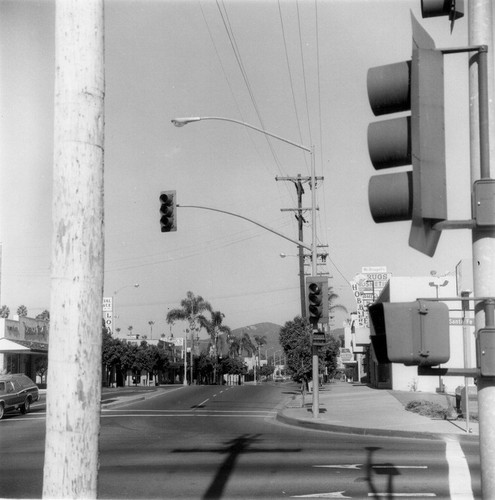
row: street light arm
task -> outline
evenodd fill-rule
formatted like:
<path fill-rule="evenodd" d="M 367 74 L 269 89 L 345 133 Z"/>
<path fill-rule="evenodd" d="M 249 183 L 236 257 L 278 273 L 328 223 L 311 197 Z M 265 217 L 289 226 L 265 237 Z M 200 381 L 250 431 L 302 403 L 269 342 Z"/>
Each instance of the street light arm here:
<path fill-rule="evenodd" d="M 193 208 L 213 211 L 233 216 L 247 221 L 252 223 L 289 241 L 305 248 L 309 251 L 313 248 L 301 241 L 293 239 L 266 225 L 260 222 L 254 220 L 245 216 L 224 210 L 204 206 L 192 205 L 177 205 L 177 207 L 182 208 Z"/>
<path fill-rule="evenodd" d="M 242 121 L 234 119 L 222 117 L 215 117 L 195 117 L 175 118 L 170 121 L 177 127 L 181 127 L 190 123 L 205 120 L 214 120 L 225 121 L 235 123 L 252 129 L 261 133 L 269 136 L 299 148 L 305 151 L 312 153 L 312 149 L 289 140 L 275 134 Z"/>

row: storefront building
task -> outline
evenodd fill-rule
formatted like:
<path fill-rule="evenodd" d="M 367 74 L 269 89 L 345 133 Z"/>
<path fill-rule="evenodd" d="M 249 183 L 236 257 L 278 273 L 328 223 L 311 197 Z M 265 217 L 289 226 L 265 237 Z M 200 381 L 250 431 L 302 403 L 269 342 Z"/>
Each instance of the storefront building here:
<path fill-rule="evenodd" d="M 0 373 L 24 373 L 37 383 L 42 384 L 46 383 L 45 379 L 47 370 L 48 356 L 49 322 L 44 320 L 25 317 L 17 317 L 14 319 L 0 318 Z"/>

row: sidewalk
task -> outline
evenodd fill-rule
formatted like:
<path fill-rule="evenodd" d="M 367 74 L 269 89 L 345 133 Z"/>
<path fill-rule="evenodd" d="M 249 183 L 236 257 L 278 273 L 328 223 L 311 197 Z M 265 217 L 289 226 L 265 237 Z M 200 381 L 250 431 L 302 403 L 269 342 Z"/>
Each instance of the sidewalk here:
<path fill-rule="evenodd" d="M 306 394 L 304 407 L 301 407 L 302 398 L 299 392 L 295 392 L 290 402 L 279 413 L 276 419 L 287 424 L 327 431 L 379 436 L 391 436 L 434 439 L 451 436 L 456 439 L 479 440 L 479 423 L 470 419 L 470 433 L 466 432 L 466 420 L 454 420 L 434 419 L 405 410 L 404 404 L 398 398 L 404 399 L 404 393 L 394 395 L 394 391 L 374 389 L 364 385 L 341 382 L 335 382 L 324 386 L 319 392 L 319 418 L 313 418 L 312 407 L 312 394 Z M 410 392 L 409 400 L 429 399 L 434 395 L 418 392 Z"/>

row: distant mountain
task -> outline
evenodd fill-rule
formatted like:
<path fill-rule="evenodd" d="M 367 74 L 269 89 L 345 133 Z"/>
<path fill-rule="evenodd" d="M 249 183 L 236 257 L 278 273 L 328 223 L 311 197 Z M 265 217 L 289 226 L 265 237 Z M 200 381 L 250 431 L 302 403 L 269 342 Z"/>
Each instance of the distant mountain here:
<path fill-rule="evenodd" d="M 232 335 L 238 337 L 240 340 L 246 332 L 250 336 L 252 343 L 255 344 L 255 336 L 266 337 L 266 344 L 263 344 L 260 350 L 262 359 L 265 359 L 266 352 L 270 358 L 275 352 L 282 349 L 279 342 L 279 335 L 281 326 L 273 323 L 266 322 L 239 328 L 232 330 Z M 210 340 L 206 340 L 200 340 L 200 347 L 202 351 L 206 350 Z M 228 347 L 225 342 L 225 346 L 222 354 L 228 355 Z M 280 352 L 276 355 L 279 356 Z"/>

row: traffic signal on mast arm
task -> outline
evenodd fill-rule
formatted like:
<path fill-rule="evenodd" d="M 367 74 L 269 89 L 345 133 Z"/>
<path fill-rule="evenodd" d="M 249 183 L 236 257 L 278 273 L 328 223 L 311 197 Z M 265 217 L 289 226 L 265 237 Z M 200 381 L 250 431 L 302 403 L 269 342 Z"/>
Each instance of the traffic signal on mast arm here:
<path fill-rule="evenodd" d="M 369 307 L 370 324 L 371 332 L 370 338 L 377 361 L 381 364 L 393 362 L 407 365 L 428 366 L 434 366 L 448 361 L 450 357 L 449 324 L 449 310 L 445 303 L 433 301 L 417 300 L 415 302 L 401 303 L 375 303 Z"/>
<path fill-rule="evenodd" d="M 175 190 L 171 191 L 162 191 L 159 198 L 160 200 L 160 217 L 161 232 L 169 232 L 177 230 L 176 207 L 176 191 Z"/>
<path fill-rule="evenodd" d="M 369 183 L 369 207 L 375 223 L 412 220 L 409 242 L 410 246 L 430 256 L 434 254 L 441 232 L 433 227 L 447 218 L 446 170 L 445 159 L 443 54 L 435 48 L 434 41 L 412 15 L 413 48 L 411 60 L 368 69 L 367 85 L 370 104 L 375 116 L 411 110 L 410 116 L 399 116 L 371 123 L 368 128 L 368 145 L 370 157 L 376 170 L 413 164 L 411 170 L 372 176 Z"/>
<path fill-rule="evenodd" d="M 318 324 L 328 323 L 329 319 L 328 287 L 328 278 L 321 276 L 308 276 L 306 279 L 306 307 L 307 317 L 313 327 L 316 329 Z"/>
<path fill-rule="evenodd" d="M 421 0 L 421 9 L 423 18 L 444 16 L 448 16 L 452 24 L 457 19 L 464 16 L 464 0 Z"/>

